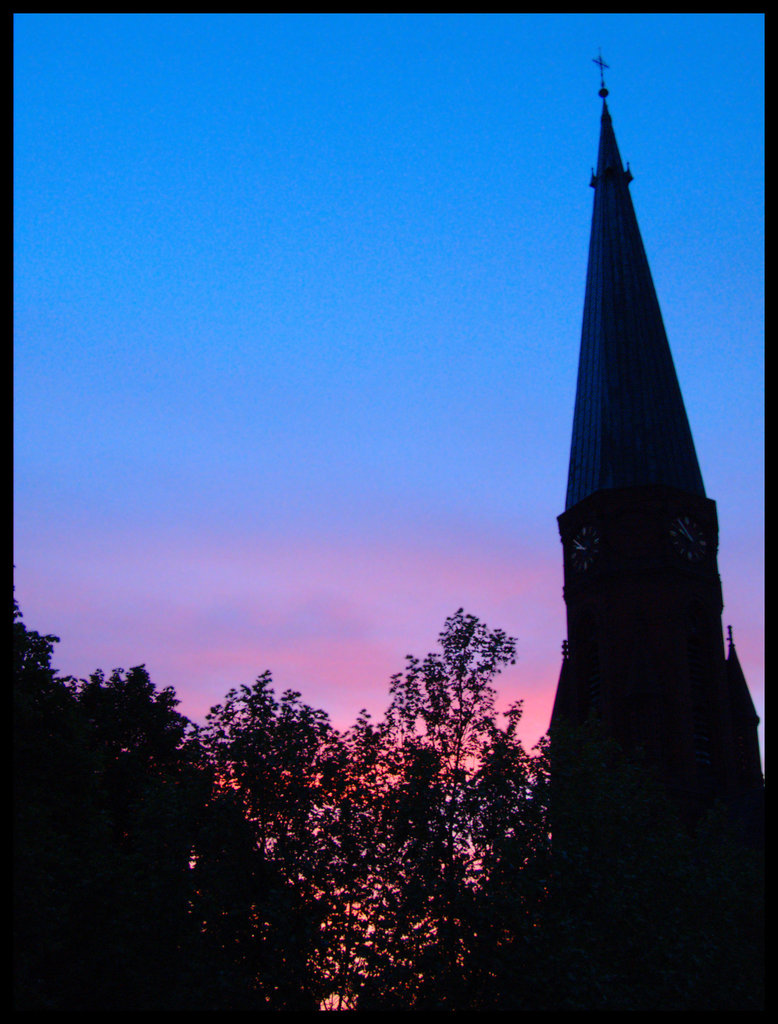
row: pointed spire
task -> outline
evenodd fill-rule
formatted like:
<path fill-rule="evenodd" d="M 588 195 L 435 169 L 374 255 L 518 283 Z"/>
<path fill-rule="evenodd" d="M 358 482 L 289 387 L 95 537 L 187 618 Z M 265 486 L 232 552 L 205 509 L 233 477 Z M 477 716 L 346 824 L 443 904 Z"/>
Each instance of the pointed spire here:
<path fill-rule="evenodd" d="M 628 188 L 633 174 L 623 167 L 608 107 L 600 57 L 602 109 L 597 168 L 590 183 L 595 189 L 566 509 L 598 490 L 655 483 L 666 484 L 704 497 L 703 484 L 655 290 Z"/>

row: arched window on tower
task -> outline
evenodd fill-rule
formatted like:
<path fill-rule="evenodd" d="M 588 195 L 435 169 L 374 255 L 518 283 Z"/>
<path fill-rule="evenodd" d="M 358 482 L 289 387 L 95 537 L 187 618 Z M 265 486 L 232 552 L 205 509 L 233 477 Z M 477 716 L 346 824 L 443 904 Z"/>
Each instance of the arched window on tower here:
<path fill-rule="evenodd" d="M 688 610 L 686 636 L 693 737 L 693 752 L 699 780 L 705 789 L 714 785 L 714 745 L 712 711 L 712 669 L 710 655 L 710 640 L 706 626 L 707 619 L 704 609 L 698 605 L 694 605 Z"/>
<path fill-rule="evenodd" d="M 631 749 L 640 750 L 654 762 L 661 763 L 664 756 L 661 725 L 661 713 L 663 698 L 660 674 L 656 666 L 653 646 L 649 638 L 638 634 L 634 639 L 626 676 L 625 701 L 627 727 L 625 735 Z"/>
<path fill-rule="evenodd" d="M 581 615 L 576 628 L 577 675 L 580 682 L 579 695 L 581 716 L 582 720 L 592 717 L 602 717 L 602 686 L 599 647 L 596 624 L 593 614 L 587 610 Z"/>

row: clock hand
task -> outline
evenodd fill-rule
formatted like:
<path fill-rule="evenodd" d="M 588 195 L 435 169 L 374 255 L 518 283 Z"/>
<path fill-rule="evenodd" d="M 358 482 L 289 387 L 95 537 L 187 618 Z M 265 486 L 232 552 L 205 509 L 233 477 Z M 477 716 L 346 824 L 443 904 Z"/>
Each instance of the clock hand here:
<path fill-rule="evenodd" d="M 679 519 L 678 524 L 680 529 L 689 541 L 693 543 L 694 539 L 681 521 Z"/>

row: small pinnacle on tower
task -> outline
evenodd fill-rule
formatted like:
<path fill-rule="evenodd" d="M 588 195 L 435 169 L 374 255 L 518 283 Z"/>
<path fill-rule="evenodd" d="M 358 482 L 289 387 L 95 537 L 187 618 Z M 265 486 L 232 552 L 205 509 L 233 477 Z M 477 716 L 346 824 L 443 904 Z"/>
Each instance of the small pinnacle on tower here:
<path fill-rule="evenodd" d="M 609 68 L 609 66 L 602 59 L 600 50 L 598 58 L 592 58 L 593 62 L 599 66 L 600 70 L 601 86 L 598 95 L 604 99 L 608 94 L 608 90 L 605 86 L 604 79 L 604 69 Z"/>

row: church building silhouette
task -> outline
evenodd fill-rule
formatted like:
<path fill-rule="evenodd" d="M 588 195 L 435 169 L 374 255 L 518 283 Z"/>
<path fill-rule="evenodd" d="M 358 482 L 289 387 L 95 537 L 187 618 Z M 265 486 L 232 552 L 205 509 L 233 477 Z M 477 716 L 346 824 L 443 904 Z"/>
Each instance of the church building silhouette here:
<path fill-rule="evenodd" d="M 718 528 L 716 503 L 707 497 L 659 306 L 629 190 L 632 174 L 621 160 L 601 78 L 602 113 L 597 166 L 591 177 L 594 199 L 565 511 L 557 518 L 563 549 L 567 633 L 550 730 L 563 721 L 576 725 L 593 715 L 625 751 L 641 751 L 687 816 L 693 820 L 716 798 L 723 800 L 752 832 L 759 828 L 763 783 L 757 732 L 758 719 L 730 632 L 726 654 L 721 621 L 723 601 L 717 562 Z"/>

